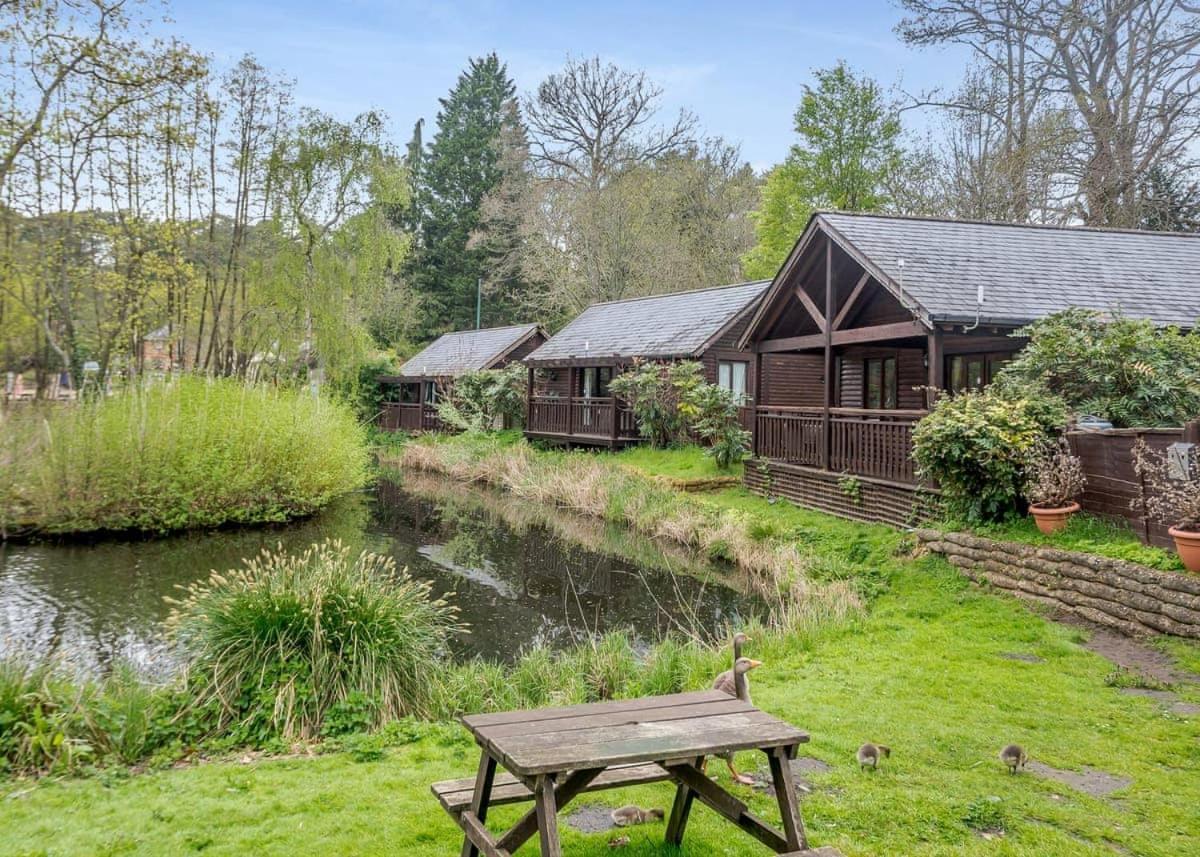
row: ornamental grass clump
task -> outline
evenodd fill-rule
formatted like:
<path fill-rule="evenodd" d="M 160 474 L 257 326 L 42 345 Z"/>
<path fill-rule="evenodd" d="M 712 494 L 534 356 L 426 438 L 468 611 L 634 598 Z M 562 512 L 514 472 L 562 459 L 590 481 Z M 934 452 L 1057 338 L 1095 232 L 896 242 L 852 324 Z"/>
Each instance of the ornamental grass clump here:
<path fill-rule="evenodd" d="M 167 623 L 182 648 L 187 666 L 186 680 L 197 719 L 239 743 L 259 744 L 268 739 L 307 739 L 320 735 L 332 710 L 344 719 L 348 705 L 356 701 L 373 725 L 407 715 L 425 715 L 450 636 L 459 631 L 456 608 L 432 596 L 429 583 L 414 580 L 390 558 L 365 552 L 355 557 L 338 541 L 326 541 L 298 554 L 266 552 L 233 571 L 212 574 L 206 581 L 192 585 L 173 607 Z"/>
<path fill-rule="evenodd" d="M 235 380 L 186 376 L 75 404 L 18 409 L 0 418 L 0 531 L 51 534 L 128 530 L 160 532 L 233 523 L 277 522 L 315 512 L 340 495 L 368 482 L 370 460 L 364 431 L 349 408 L 300 391 L 245 384 Z"/>

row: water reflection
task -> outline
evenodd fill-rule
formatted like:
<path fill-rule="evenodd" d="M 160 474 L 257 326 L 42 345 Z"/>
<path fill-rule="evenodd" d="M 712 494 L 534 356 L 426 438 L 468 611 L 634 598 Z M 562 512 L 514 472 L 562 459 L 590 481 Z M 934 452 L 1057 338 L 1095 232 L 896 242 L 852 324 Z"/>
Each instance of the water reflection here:
<path fill-rule="evenodd" d="M 85 669 L 101 669 L 118 656 L 153 670 L 169 669 L 172 657 L 159 626 L 168 609 L 163 597 L 217 569 L 232 567 L 265 548 L 299 549 L 327 537 L 339 538 L 354 550 L 367 549 L 387 554 L 455 602 L 471 631 L 456 642 L 456 654 L 506 660 L 535 643 L 560 647 L 589 634 L 622 626 L 646 643 L 675 628 L 716 635 L 750 603 L 744 595 L 725 585 L 694 555 L 591 521 L 425 476 L 406 476 L 403 485 L 384 478 L 372 492 L 344 498 L 319 517 L 285 527 L 227 530 L 155 540 L 104 541 L 93 544 L 0 545 L 0 651 L 19 649 L 61 657 Z"/>

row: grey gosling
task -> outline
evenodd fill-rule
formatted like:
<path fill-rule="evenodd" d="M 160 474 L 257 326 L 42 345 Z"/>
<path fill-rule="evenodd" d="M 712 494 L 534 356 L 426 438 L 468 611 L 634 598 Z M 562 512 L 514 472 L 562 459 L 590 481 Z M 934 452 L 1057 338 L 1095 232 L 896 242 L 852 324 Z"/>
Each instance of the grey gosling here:
<path fill-rule="evenodd" d="M 733 669 L 721 673 L 713 682 L 713 689 L 722 691 L 747 703 L 751 702 L 749 687 L 748 672 L 762 665 L 761 661 L 742 657 L 742 647 L 750 639 L 744 634 L 740 632 L 733 637 L 733 648 L 734 658 Z M 722 755 L 735 782 L 752 786 L 755 782 L 753 777 L 739 773 L 734 766 L 734 753 Z M 706 770 L 707 759 L 702 769 Z"/>
<path fill-rule="evenodd" d="M 1009 769 L 1011 774 L 1015 774 L 1018 768 L 1024 768 L 1027 758 L 1027 754 L 1021 746 L 1016 744 L 1009 744 L 1002 749 L 999 755 L 1001 760 Z"/>
<path fill-rule="evenodd" d="M 660 809 L 643 809 L 635 805 L 627 805 L 611 811 L 612 822 L 619 827 L 626 827 L 664 819 L 664 812 Z"/>
<path fill-rule="evenodd" d="M 872 743 L 868 742 L 861 745 L 857 752 L 857 760 L 860 765 L 860 770 L 870 766 L 873 770 L 877 768 L 881 757 L 886 758 L 890 757 L 890 747 L 885 745 Z"/>

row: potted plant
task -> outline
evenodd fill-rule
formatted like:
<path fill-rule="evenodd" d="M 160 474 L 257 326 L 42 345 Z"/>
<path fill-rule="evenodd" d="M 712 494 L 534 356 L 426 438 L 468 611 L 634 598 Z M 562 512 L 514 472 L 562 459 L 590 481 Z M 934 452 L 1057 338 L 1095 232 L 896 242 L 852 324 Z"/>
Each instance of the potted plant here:
<path fill-rule="evenodd" d="M 1172 465 L 1166 450 L 1155 452 L 1140 439 L 1134 449 L 1134 465 L 1145 486 L 1144 512 L 1152 519 L 1167 526 L 1183 564 L 1191 572 L 1200 574 L 1200 455 L 1195 447 L 1185 449 Z"/>
<path fill-rule="evenodd" d="M 1071 515 L 1079 511 L 1080 506 L 1076 499 L 1083 491 L 1085 479 L 1080 459 L 1071 453 L 1065 439 L 1061 439 L 1056 443 L 1046 443 L 1035 447 L 1026 467 L 1025 497 L 1039 530 L 1048 535 L 1059 531 L 1066 527 Z"/>

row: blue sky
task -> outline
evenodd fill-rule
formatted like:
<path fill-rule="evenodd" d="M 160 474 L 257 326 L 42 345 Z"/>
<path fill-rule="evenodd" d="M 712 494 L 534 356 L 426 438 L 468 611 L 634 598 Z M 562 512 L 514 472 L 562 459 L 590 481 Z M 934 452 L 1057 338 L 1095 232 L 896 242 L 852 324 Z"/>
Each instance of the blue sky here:
<path fill-rule="evenodd" d="M 761 170 L 782 159 L 793 140 L 791 117 L 812 70 L 844 59 L 888 86 L 898 85 L 909 91 L 957 84 L 966 61 L 960 50 L 910 50 L 891 32 L 901 13 L 890 0 L 772 3 L 601 2 L 540 4 L 481 0 L 460 3 L 309 0 L 238 2 L 231 0 L 173 0 L 169 29 L 225 67 L 249 51 L 267 66 L 295 77 L 297 101 L 346 118 L 369 107 L 387 111 L 398 141 L 404 143 L 416 118 L 434 119 L 438 98 L 448 90 L 468 58 L 495 50 L 506 63 L 520 91 L 528 91 L 570 55 L 597 55 L 623 66 L 644 68 L 665 88 L 664 105 L 673 112 L 684 106 L 697 113 L 705 130 L 739 144 L 745 158 Z M 920 128 L 924 119 L 911 115 L 910 124 Z"/>

